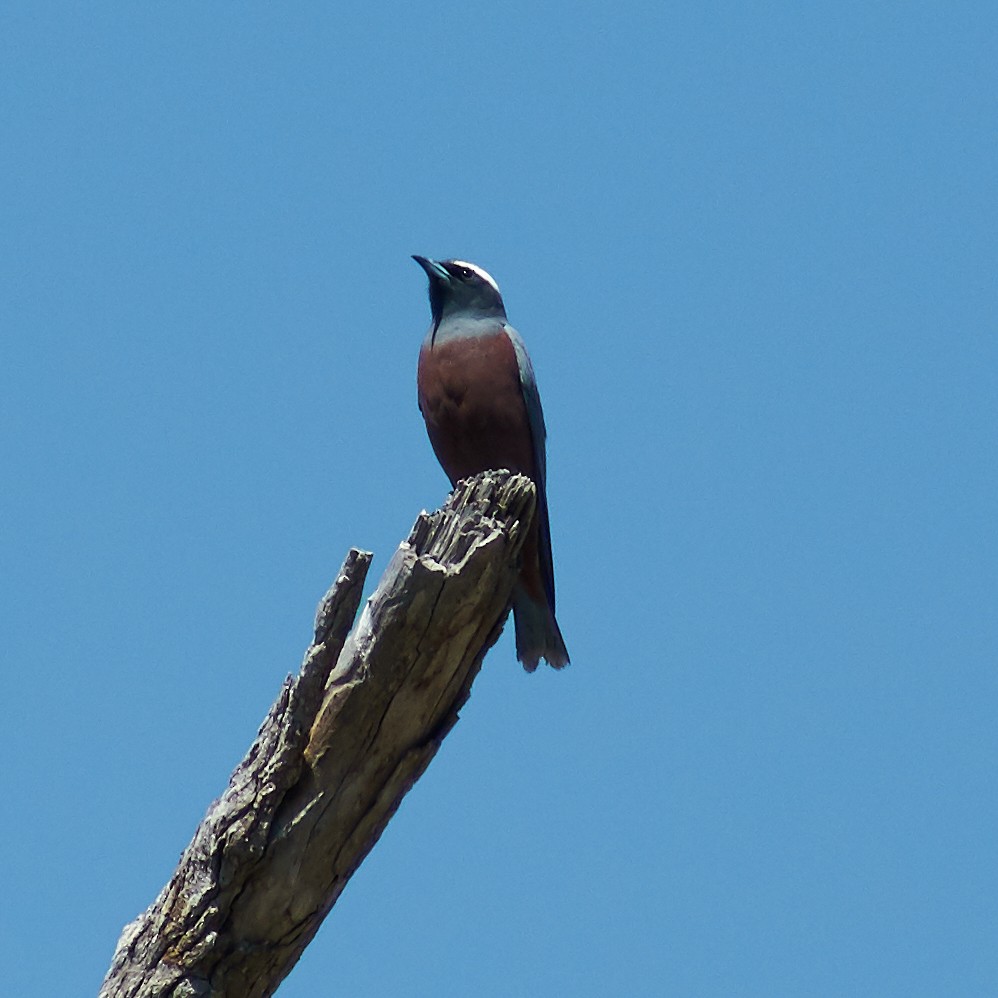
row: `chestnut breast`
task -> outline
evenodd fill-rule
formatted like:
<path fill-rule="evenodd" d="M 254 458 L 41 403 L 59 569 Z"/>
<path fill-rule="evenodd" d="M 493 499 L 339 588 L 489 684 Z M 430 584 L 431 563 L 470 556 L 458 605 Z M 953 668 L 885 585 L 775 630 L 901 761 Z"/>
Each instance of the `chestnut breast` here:
<path fill-rule="evenodd" d="M 514 346 L 501 325 L 494 334 L 476 335 L 425 342 L 420 352 L 417 379 L 419 404 L 435 454 L 452 482 L 485 470 L 507 468 L 536 479 L 536 465 L 530 429 Z"/>

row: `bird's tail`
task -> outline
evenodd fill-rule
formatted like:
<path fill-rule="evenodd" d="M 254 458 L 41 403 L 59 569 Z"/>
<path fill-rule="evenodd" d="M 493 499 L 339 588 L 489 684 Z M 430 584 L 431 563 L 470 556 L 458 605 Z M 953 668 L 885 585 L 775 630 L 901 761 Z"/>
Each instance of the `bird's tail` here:
<path fill-rule="evenodd" d="M 521 586 L 517 586 L 513 598 L 513 610 L 517 656 L 527 672 L 534 672 L 542 657 L 553 667 L 559 669 L 569 664 L 569 656 L 554 614 L 547 602 L 532 599 Z"/>

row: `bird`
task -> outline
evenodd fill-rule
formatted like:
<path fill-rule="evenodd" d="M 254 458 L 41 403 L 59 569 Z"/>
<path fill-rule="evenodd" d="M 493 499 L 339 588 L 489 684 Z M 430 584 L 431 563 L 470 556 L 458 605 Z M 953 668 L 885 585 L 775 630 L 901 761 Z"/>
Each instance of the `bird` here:
<path fill-rule="evenodd" d="M 517 658 L 528 672 L 534 672 L 542 658 L 557 670 L 569 664 L 569 656 L 555 616 L 555 586 L 546 487 L 546 428 L 534 371 L 522 337 L 508 322 L 504 303 L 496 281 L 478 265 L 455 259 L 439 261 L 413 254 L 428 277 L 432 321 L 420 349 L 417 373 L 418 402 L 435 455 L 454 487 L 459 480 L 487 470 L 505 469 L 528 476 L 536 486 L 536 510 L 523 547 L 521 568 L 512 597 Z"/>

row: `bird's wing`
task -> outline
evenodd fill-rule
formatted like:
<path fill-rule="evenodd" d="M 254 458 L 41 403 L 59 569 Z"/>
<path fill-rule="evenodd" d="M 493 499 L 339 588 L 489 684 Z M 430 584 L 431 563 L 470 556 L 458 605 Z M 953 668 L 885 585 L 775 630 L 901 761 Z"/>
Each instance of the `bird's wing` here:
<path fill-rule="evenodd" d="M 532 365 L 523 340 L 519 333 L 511 326 L 506 323 L 505 330 L 514 347 L 519 371 L 520 385 L 527 411 L 535 460 L 540 480 L 537 485 L 543 492 L 546 481 L 546 430 L 541 402 Z"/>
<path fill-rule="evenodd" d="M 554 571 L 546 493 L 546 430 L 541 402 L 532 365 L 525 344 L 517 331 L 506 323 L 505 330 L 513 345 L 517 360 L 521 389 L 527 411 L 537 475 L 537 518 L 539 539 L 539 556 L 542 578 L 552 615 L 555 609 Z"/>

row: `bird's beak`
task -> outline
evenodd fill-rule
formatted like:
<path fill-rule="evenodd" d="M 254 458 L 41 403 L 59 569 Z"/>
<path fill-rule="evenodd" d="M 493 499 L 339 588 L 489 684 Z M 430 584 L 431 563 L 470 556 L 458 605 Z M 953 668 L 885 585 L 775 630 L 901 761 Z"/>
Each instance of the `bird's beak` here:
<path fill-rule="evenodd" d="M 430 279 L 436 278 L 450 283 L 450 275 L 444 267 L 438 262 L 422 256 L 416 255 L 411 256 L 424 270 Z"/>

